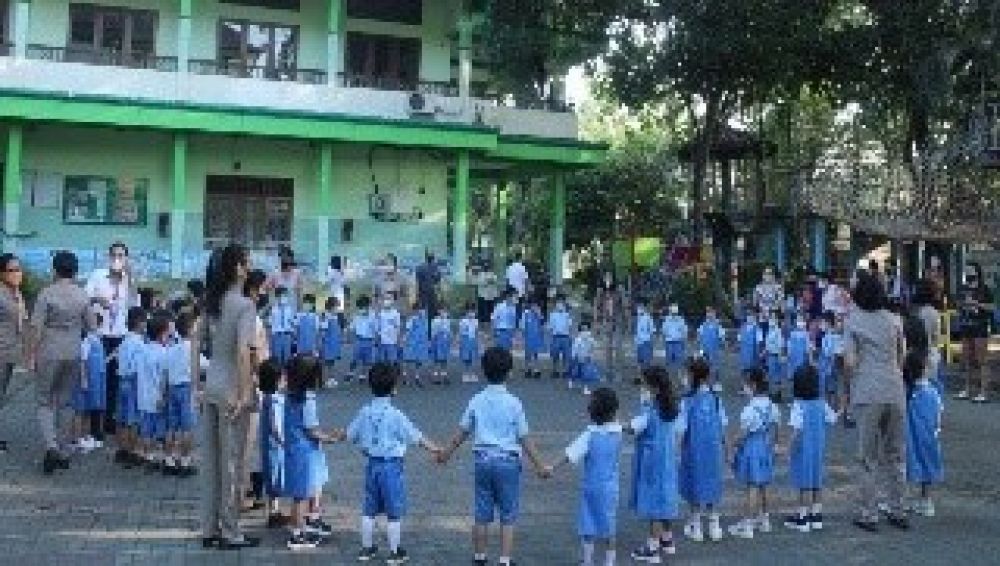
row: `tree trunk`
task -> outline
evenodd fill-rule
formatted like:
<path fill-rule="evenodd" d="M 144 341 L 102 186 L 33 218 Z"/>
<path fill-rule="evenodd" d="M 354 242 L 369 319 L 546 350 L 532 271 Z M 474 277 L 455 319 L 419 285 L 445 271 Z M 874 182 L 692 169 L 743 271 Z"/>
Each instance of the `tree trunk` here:
<path fill-rule="evenodd" d="M 720 97 L 716 94 L 709 94 L 706 103 L 706 111 L 702 126 L 702 132 L 697 138 L 699 143 L 693 159 L 693 183 L 691 193 L 691 209 L 692 245 L 701 246 L 704 230 L 704 199 L 706 176 L 708 164 L 711 157 L 711 148 L 714 142 L 716 134 L 720 102 Z"/>

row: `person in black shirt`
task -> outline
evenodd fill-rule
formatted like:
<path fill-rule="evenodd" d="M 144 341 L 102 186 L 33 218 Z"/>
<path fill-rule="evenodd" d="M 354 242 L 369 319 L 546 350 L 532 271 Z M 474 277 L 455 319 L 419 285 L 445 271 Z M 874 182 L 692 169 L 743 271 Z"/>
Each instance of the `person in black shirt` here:
<path fill-rule="evenodd" d="M 965 284 L 959 288 L 956 304 L 959 311 L 959 326 L 962 338 L 962 350 L 963 364 L 966 371 L 965 388 L 955 397 L 959 399 L 971 399 L 975 402 L 986 402 L 988 390 L 988 374 L 985 367 L 992 309 L 990 292 L 983 279 L 981 266 L 976 263 L 968 263 L 965 270 Z M 979 395 L 972 397 L 973 385 L 977 380 L 980 388 Z"/>

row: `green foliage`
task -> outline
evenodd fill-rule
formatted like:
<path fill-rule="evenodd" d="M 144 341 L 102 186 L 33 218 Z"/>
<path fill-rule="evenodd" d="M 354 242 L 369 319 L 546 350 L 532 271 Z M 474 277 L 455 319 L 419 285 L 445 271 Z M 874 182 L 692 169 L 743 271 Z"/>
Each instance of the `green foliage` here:
<path fill-rule="evenodd" d="M 41 290 L 50 280 L 48 277 L 42 276 L 29 271 L 24 271 L 21 288 L 22 295 L 26 304 L 29 309 L 33 307 L 36 298 Z"/>
<path fill-rule="evenodd" d="M 714 277 L 710 276 L 700 278 L 693 273 L 685 273 L 678 276 L 671 287 L 668 303 L 677 303 L 682 314 L 690 319 L 698 319 L 704 316 L 707 307 L 712 306 L 719 309 L 720 318 L 724 319 L 731 316 L 731 302 Z"/>

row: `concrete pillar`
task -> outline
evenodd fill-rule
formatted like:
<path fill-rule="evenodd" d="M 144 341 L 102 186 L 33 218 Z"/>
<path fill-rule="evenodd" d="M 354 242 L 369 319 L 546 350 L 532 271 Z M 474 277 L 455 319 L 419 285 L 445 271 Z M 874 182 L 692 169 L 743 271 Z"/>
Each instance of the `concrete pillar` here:
<path fill-rule="evenodd" d="M 173 140 L 171 165 L 172 183 L 172 195 L 170 237 L 171 277 L 177 279 L 183 276 L 184 237 L 185 231 L 185 217 L 187 198 L 187 160 L 188 138 L 186 133 L 175 133 Z"/>
<path fill-rule="evenodd" d="M 464 100 L 468 100 L 471 96 L 472 54 L 472 41 L 473 23 L 470 18 L 464 16 L 459 19 L 458 26 L 458 33 L 459 79 L 459 97 Z"/>
<path fill-rule="evenodd" d="M 345 35 L 344 30 L 346 21 L 345 0 L 329 0 L 327 28 L 327 63 L 328 83 L 332 85 L 342 85 L 342 74 L 344 70 L 345 48 Z"/>
<path fill-rule="evenodd" d="M 177 69 L 179 73 L 188 73 L 189 69 L 191 34 L 192 10 L 192 5 L 195 0 L 180 0 L 178 20 L 177 45 Z"/>
<path fill-rule="evenodd" d="M 29 0 L 18 0 L 15 5 L 14 14 L 13 36 L 14 48 L 14 56 L 19 59 L 24 59 L 26 55 L 26 47 L 28 43 L 31 7 Z"/>
<path fill-rule="evenodd" d="M 563 255 L 565 248 L 566 214 L 566 193 L 565 172 L 559 171 L 554 174 L 552 193 L 550 203 L 550 233 L 549 260 L 550 280 L 553 285 L 560 285 L 563 280 Z"/>
<path fill-rule="evenodd" d="M 507 231 L 508 225 L 509 198 L 512 184 L 506 181 L 500 181 L 495 187 L 496 194 L 494 199 L 493 224 L 493 259 L 494 271 L 499 278 L 504 272 L 508 255 L 508 235 Z"/>
<path fill-rule="evenodd" d="M 4 252 L 15 252 L 17 247 L 17 235 L 19 231 L 19 217 L 22 188 L 22 166 L 23 130 L 21 124 L 9 124 L 4 164 L 4 185 L 3 189 L 4 197 L 4 229 L 3 248 Z"/>
<path fill-rule="evenodd" d="M 774 229 L 774 258 L 776 269 L 786 276 L 788 268 L 787 245 L 787 229 L 783 223 L 777 223 Z"/>
<path fill-rule="evenodd" d="M 826 272 L 828 269 L 828 259 L 829 255 L 828 248 L 828 228 L 826 220 L 821 218 L 816 218 L 811 221 L 811 227 L 812 268 L 818 273 Z"/>
<path fill-rule="evenodd" d="M 323 268 L 330 259 L 330 240 L 329 227 L 332 214 L 332 144 L 325 142 L 320 145 L 318 161 L 318 206 L 317 263 L 317 273 L 322 273 Z"/>
<path fill-rule="evenodd" d="M 470 155 L 468 150 L 461 150 L 458 154 L 455 185 L 453 200 L 453 218 L 452 229 L 453 255 L 452 259 L 453 279 L 456 283 L 465 283 L 468 257 L 468 227 L 469 205 Z"/>

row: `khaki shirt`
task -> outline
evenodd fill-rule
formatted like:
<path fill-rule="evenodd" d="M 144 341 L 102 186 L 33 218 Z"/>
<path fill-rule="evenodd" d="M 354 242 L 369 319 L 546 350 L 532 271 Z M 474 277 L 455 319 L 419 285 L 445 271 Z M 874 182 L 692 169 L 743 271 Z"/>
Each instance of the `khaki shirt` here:
<path fill-rule="evenodd" d="M 16 363 L 20 358 L 23 352 L 26 311 L 22 296 L 18 293 L 4 285 L 0 285 L 0 364 Z"/>
<path fill-rule="evenodd" d="M 211 358 L 206 378 L 205 397 L 207 401 L 218 404 L 234 403 L 238 402 L 239 380 L 245 376 L 238 376 L 238 362 L 240 353 L 243 348 L 257 348 L 257 315 L 253 302 L 235 288 L 227 292 L 222 300 L 220 316 L 207 318 L 211 344 Z"/>
<path fill-rule="evenodd" d="M 38 296 L 33 310 L 31 323 L 36 341 L 38 359 L 51 360 L 78 360 L 81 341 L 85 330 L 92 326 L 93 317 L 88 296 L 82 288 L 70 281 L 63 280 L 51 284 L 44 288 Z"/>
<path fill-rule="evenodd" d="M 854 309 L 845 320 L 844 337 L 845 358 L 852 364 L 851 370 L 850 391 L 852 404 L 904 404 L 905 397 L 902 367 L 905 345 L 901 319 L 885 310 L 870 312 Z"/>

